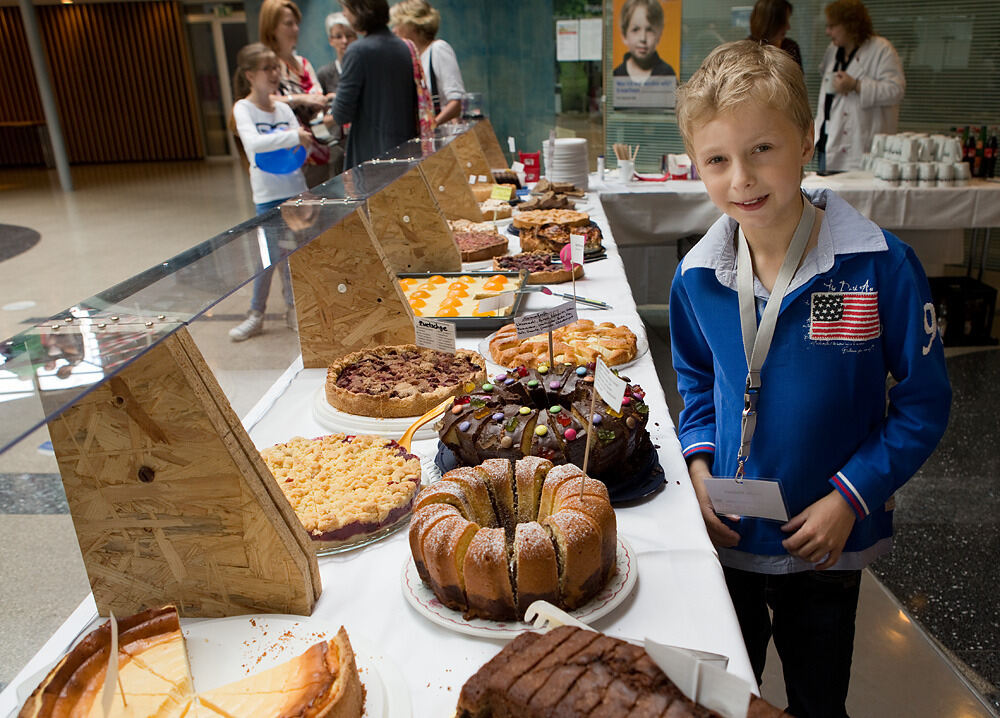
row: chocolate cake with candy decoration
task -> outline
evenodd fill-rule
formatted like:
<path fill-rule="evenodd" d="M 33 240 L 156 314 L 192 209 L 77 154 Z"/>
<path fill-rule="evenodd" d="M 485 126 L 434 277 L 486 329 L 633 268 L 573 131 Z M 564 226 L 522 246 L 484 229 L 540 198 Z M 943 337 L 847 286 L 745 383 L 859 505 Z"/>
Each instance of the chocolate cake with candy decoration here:
<path fill-rule="evenodd" d="M 572 463 L 582 468 L 586 446 L 586 434 L 594 386 L 594 365 L 581 366 L 564 364 L 551 367 L 544 365 L 534 368 L 521 367 L 496 376 L 460 397 L 445 415 L 439 430 L 440 441 L 455 454 L 458 464 L 475 466 L 490 458 L 518 459 L 524 456 L 539 456 L 557 464 Z M 621 411 L 608 407 L 598 395 L 594 404 L 593 423 L 594 438 L 591 444 L 587 473 L 610 484 L 631 478 L 626 474 L 647 461 L 652 448 L 647 429 L 648 410 L 641 387 L 627 384 Z"/>

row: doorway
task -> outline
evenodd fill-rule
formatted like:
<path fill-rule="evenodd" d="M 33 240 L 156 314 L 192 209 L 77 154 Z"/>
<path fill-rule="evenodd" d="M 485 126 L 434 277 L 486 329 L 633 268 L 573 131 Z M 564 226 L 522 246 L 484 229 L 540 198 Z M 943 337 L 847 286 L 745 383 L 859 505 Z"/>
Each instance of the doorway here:
<path fill-rule="evenodd" d="M 232 75 L 237 53 L 248 41 L 245 12 L 236 11 L 229 14 L 190 14 L 186 16 L 186 26 L 193 70 L 204 144 L 207 157 L 238 156 L 235 140 L 228 128 L 228 121 L 234 100 L 232 96 Z"/>

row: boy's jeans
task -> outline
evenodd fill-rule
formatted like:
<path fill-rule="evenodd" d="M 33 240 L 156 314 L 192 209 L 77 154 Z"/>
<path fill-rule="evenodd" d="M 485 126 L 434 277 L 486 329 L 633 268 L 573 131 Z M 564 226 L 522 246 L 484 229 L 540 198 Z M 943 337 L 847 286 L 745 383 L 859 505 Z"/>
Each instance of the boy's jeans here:
<path fill-rule="evenodd" d="M 845 705 L 850 676 L 861 571 L 811 571 L 791 574 L 769 575 L 724 568 L 727 585 L 735 607 L 756 679 L 760 683 L 765 663 L 768 642 L 772 635 L 781 660 L 788 701 L 788 712 L 799 718 L 831 717 L 842 718 L 847 715 Z M 773 614 L 773 621 L 768 611 L 769 606 Z"/>

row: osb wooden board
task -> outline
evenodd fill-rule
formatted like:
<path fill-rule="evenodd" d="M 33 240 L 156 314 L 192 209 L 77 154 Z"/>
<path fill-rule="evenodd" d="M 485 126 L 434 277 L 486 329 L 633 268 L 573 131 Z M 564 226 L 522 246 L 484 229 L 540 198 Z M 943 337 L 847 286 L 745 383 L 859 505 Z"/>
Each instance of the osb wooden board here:
<path fill-rule="evenodd" d="M 373 346 L 414 342 L 413 318 L 412 313 L 385 255 L 372 235 L 361 209 L 329 230 L 289 257 L 295 297 L 299 338 L 304 366 L 308 368 L 325 367 L 347 353 Z"/>
<path fill-rule="evenodd" d="M 469 175 L 485 176 L 492 183 L 491 167 L 474 132 L 464 132 L 454 138 L 449 147 L 453 148 L 460 167 L 465 174 L 466 182 Z"/>
<path fill-rule="evenodd" d="M 395 273 L 461 271 L 461 253 L 453 238 L 451 230 L 424 177 L 417 166 L 368 199 L 368 212 L 373 233 Z"/>
<path fill-rule="evenodd" d="M 508 162 L 496 135 L 493 127 L 488 119 L 484 119 L 473 123 L 473 131 L 479 142 L 482 150 L 489 164 L 491 169 L 495 169 L 508 168 Z"/>
<path fill-rule="evenodd" d="M 424 159 L 419 166 L 446 219 L 464 219 L 477 222 L 482 221 L 482 214 L 468 182 L 469 173 L 462 170 L 453 148 L 450 144 L 434 154 Z"/>
<path fill-rule="evenodd" d="M 183 328 L 48 424 L 84 561 L 100 613 L 125 615 L 166 603 L 175 603 L 182 615 L 215 617 L 260 612 L 310 614 L 318 594 L 318 570 L 314 555 L 303 548 L 307 539 L 300 523 L 289 521 L 290 506 L 274 497 L 265 483 L 274 479 L 247 455 L 246 446 L 251 445 L 240 423 L 218 409 L 217 384 L 210 389 L 201 377 L 212 374 L 199 355 L 188 355 L 193 344 Z"/>

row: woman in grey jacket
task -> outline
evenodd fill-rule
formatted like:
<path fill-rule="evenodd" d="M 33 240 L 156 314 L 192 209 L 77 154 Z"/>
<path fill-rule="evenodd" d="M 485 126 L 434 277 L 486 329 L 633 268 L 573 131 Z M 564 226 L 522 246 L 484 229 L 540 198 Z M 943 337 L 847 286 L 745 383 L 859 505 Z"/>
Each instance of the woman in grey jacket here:
<path fill-rule="evenodd" d="M 344 57 L 341 76 L 332 110 L 335 121 L 340 125 L 351 123 L 346 145 L 345 169 L 349 169 L 417 136 L 417 98 L 412 59 L 407 45 L 388 30 L 389 10 L 387 0 L 341 0 L 342 10 L 354 29 L 363 37 L 349 46 Z"/>

